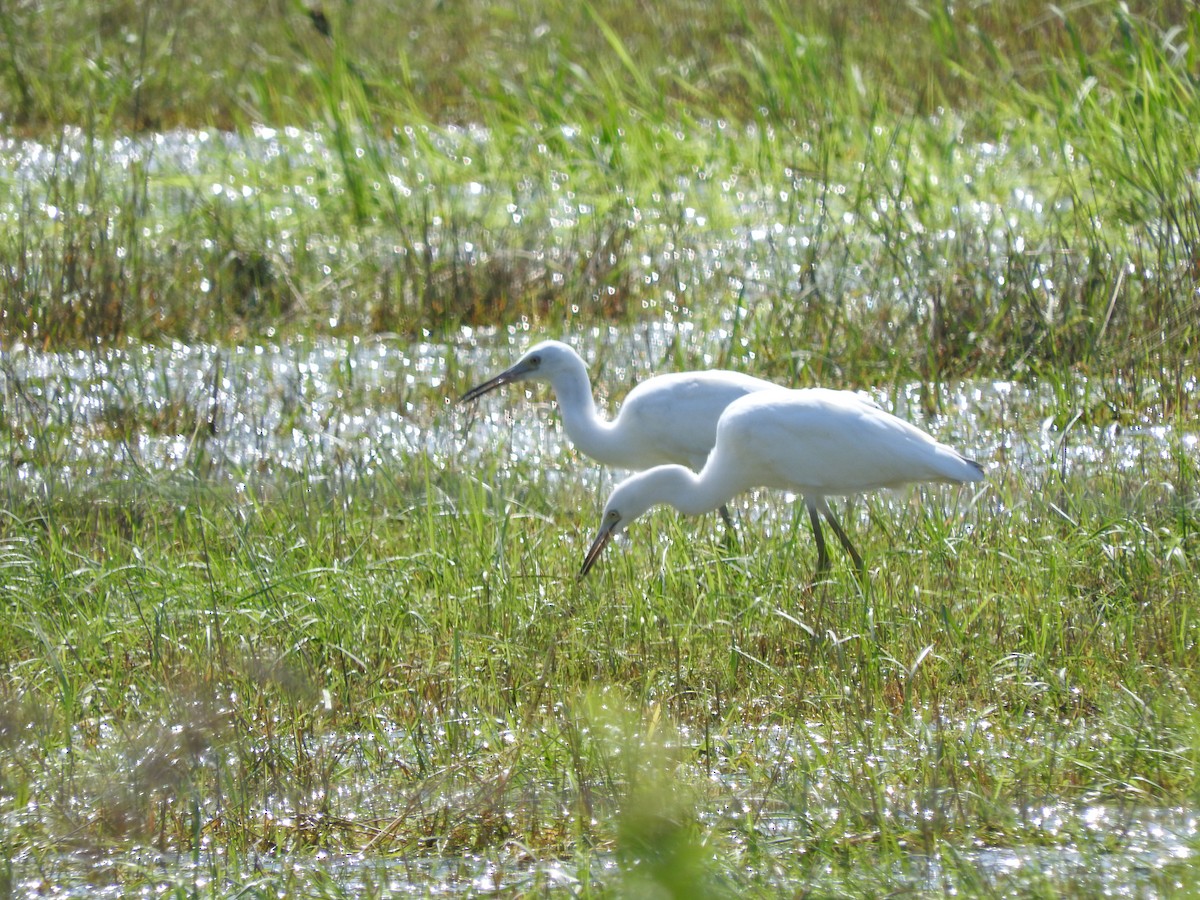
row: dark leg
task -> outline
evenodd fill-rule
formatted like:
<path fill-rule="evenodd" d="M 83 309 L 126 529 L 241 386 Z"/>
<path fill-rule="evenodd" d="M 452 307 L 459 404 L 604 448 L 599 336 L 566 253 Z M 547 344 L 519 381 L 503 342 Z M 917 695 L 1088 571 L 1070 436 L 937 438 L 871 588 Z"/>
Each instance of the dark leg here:
<path fill-rule="evenodd" d="M 819 508 L 816 502 L 806 497 L 805 502 L 813 529 L 818 555 L 816 574 L 821 575 L 829 569 L 829 561 L 818 513 Z M 820 504 L 824 505 L 823 499 Z"/>
<path fill-rule="evenodd" d="M 737 531 L 732 517 L 727 505 L 723 504 L 718 509 L 725 524 L 725 528 L 723 537 L 726 551 L 731 554 L 736 554 L 739 548 Z"/>
<path fill-rule="evenodd" d="M 730 512 L 726 504 L 722 504 L 719 508 L 720 514 L 727 528 L 731 533 L 735 531 L 735 525 Z"/>
<path fill-rule="evenodd" d="M 823 497 L 818 502 L 818 508 L 829 523 L 841 543 L 853 559 L 856 568 L 860 574 L 865 570 L 863 560 L 850 541 L 848 537 L 840 525 L 836 520 L 830 508 Z M 815 513 L 810 509 L 810 513 L 815 520 Z"/>

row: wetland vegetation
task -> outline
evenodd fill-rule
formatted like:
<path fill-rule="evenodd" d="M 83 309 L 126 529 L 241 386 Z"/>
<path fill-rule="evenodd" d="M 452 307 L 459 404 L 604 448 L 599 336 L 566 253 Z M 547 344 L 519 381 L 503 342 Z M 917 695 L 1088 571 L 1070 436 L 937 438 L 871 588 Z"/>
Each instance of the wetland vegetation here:
<path fill-rule="evenodd" d="M 1200 773 L 1198 433 L 1200 14 L 1194 3 L 693 3 L 421 3 L 401 14 L 390 4 L 93 3 L 55 0 L 0 9 L 0 453 L 0 895 L 381 896 L 434 894 L 638 896 L 1193 894 Z M 608 408 L 648 373 L 720 365 L 792 384 L 858 388 L 986 465 L 980 489 L 927 489 L 850 501 L 840 508 L 869 569 L 862 584 L 845 565 L 809 585 L 814 555 L 801 507 L 770 491 L 740 498 L 736 545 L 712 522 L 655 514 L 584 583 L 574 577 L 613 478 L 570 449 L 543 392 L 502 391 L 467 409 L 452 400 L 540 337 L 564 337 L 582 351 Z"/>

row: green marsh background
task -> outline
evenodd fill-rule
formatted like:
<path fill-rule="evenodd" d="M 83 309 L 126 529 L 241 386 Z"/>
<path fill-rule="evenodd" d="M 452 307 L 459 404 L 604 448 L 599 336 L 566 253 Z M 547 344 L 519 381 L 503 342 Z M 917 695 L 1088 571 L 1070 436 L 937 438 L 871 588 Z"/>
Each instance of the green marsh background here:
<path fill-rule="evenodd" d="M 10 3 L 0 10 L 0 403 L 0 667 L 0 895 L 382 896 L 435 894 L 637 896 L 1193 894 L 1200 750 L 1196 563 L 1200 14 L 1194 3 L 417 3 L 64 3 Z M 870 572 L 861 586 L 844 564 L 814 586 L 811 539 L 785 496 L 743 497 L 736 545 L 713 523 L 656 513 L 584 583 L 574 577 L 612 478 L 566 445 L 545 391 L 511 391 L 463 409 L 453 399 L 541 337 L 566 338 L 583 352 L 607 408 L 650 373 L 720 364 L 791 384 L 860 389 L 986 464 L 981 491 L 920 490 L 853 501 L 842 508 Z"/>

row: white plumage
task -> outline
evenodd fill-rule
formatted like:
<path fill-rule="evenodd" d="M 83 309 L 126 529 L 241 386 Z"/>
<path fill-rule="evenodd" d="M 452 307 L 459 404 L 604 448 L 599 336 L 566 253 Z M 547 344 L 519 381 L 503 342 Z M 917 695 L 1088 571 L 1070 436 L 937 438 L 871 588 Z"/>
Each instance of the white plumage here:
<path fill-rule="evenodd" d="M 610 539 L 655 505 L 668 504 L 685 514 L 695 515 L 720 507 L 739 494 L 757 487 L 785 489 L 803 495 L 814 530 L 818 553 L 818 572 L 829 566 L 818 514 L 823 514 L 860 570 L 863 562 L 829 508 L 825 497 L 855 494 L 917 482 L 966 483 L 983 479 L 982 467 L 919 429 L 852 392 L 822 389 L 776 390 L 739 398 L 728 405 L 719 421 L 714 448 L 698 475 L 678 465 L 658 466 L 629 477 L 614 489 L 604 509 L 601 527 L 584 560 L 581 576 L 591 568 Z"/>
<path fill-rule="evenodd" d="M 566 433 L 577 450 L 607 466 L 635 471 L 671 463 L 701 470 L 713 446 L 720 415 L 732 401 L 763 389 L 781 390 L 775 383 L 734 371 L 710 370 L 673 373 L 651 377 L 630 390 L 613 421 L 603 420 L 597 413 L 585 362 L 569 345 L 556 341 L 544 341 L 529 349 L 513 366 L 466 392 L 458 402 L 470 402 L 505 384 L 523 381 L 549 382 L 557 399 Z M 720 510 L 727 524 L 732 524 L 724 505 Z"/>

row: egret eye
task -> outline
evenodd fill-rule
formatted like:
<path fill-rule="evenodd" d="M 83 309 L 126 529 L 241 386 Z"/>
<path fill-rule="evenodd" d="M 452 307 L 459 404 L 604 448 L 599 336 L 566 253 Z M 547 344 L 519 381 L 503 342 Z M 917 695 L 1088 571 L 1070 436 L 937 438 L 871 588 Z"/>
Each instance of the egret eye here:
<path fill-rule="evenodd" d="M 528 365 L 535 368 L 540 366 L 541 360 L 540 356 L 534 356 L 529 358 Z"/>

